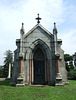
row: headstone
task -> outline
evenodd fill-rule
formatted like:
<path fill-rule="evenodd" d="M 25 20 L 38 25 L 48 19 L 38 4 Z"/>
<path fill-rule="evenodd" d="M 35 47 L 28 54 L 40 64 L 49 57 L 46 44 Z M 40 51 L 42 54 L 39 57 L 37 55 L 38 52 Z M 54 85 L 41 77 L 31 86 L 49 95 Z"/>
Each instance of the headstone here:
<path fill-rule="evenodd" d="M 11 78 L 11 63 L 9 63 L 9 69 L 8 74 L 8 78 Z"/>

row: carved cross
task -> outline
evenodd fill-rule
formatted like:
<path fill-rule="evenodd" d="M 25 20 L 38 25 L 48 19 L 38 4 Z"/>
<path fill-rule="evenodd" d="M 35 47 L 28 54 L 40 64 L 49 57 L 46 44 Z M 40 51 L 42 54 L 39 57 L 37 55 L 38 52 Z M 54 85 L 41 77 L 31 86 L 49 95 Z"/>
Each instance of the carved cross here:
<path fill-rule="evenodd" d="M 38 17 L 35 19 L 39 21 L 36 22 L 39 24 L 41 19 L 39 16 L 39 15 L 38 13 Z"/>

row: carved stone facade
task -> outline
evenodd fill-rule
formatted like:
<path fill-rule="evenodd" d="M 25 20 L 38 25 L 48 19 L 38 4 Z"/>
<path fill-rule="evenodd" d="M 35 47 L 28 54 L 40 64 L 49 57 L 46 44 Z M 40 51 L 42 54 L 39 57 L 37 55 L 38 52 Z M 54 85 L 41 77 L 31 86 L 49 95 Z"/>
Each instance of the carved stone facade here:
<path fill-rule="evenodd" d="M 61 39 L 57 39 L 57 33 L 56 24 L 54 23 L 53 35 L 52 33 L 51 33 L 40 24 L 39 23 L 32 28 L 28 33 L 24 34 L 25 33 L 24 31 L 23 24 L 22 22 L 22 27 L 20 31 L 21 35 L 20 39 L 17 39 L 16 42 L 17 48 L 14 53 L 14 66 L 13 70 L 12 83 L 10 84 L 15 84 L 17 86 L 24 86 L 28 84 L 28 85 L 33 84 L 40 84 L 57 85 L 64 85 L 67 81 L 67 72 L 65 68 L 64 55 L 64 51 L 61 49 L 62 41 Z"/>

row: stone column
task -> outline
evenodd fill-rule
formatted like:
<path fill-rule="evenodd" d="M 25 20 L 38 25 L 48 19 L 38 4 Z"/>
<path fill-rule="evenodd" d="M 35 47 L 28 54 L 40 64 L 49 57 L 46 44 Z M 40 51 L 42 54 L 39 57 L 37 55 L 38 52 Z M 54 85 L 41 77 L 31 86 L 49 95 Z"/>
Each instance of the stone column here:
<path fill-rule="evenodd" d="M 57 73 L 59 73 L 59 59 L 57 59 Z"/>
<path fill-rule="evenodd" d="M 21 58 L 20 65 L 20 71 L 19 75 L 17 79 L 17 83 L 16 86 L 25 86 L 24 81 L 24 76 L 22 68 L 23 64 L 23 60 Z"/>
<path fill-rule="evenodd" d="M 33 83 L 33 60 L 31 58 L 29 61 L 29 80 L 30 84 Z"/>
<path fill-rule="evenodd" d="M 21 59 L 20 64 L 20 73 L 22 73 L 22 67 L 23 61 Z"/>
<path fill-rule="evenodd" d="M 31 81 L 33 84 L 33 59 L 31 59 Z"/>
<path fill-rule="evenodd" d="M 29 59 L 29 82 L 31 85 L 31 59 Z"/>
<path fill-rule="evenodd" d="M 48 83 L 50 80 L 50 67 L 49 58 L 47 64 L 48 62 Z"/>
<path fill-rule="evenodd" d="M 24 29 L 24 23 L 22 23 L 22 27 L 20 31 L 21 35 L 20 36 L 20 53 L 23 53 L 23 44 L 24 32 L 25 34 Z"/>
<path fill-rule="evenodd" d="M 21 36 L 20 37 L 20 51 L 19 55 L 20 65 L 20 72 L 18 77 L 17 78 L 17 82 L 16 86 L 24 86 L 25 84 L 24 83 L 24 79 L 23 66 L 23 45 L 24 33 L 24 23 L 22 23 L 22 27 L 20 31 Z"/>
<path fill-rule="evenodd" d="M 56 78 L 56 84 L 54 85 L 58 86 L 62 86 L 63 85 L 62 81 L 62 77 L 59 71 L 59 54 L 57 54 L 56 57 L 56 67 L 57 71 Z"/>
<path fill-rule="evenodd" d="M 56 23 L 54 23 L 54 27 L 53 31 L 54 39 L 55 48 L 55 52 L 59 51 L 58 50 L 57 44 L 58 46 L 57 41 L 57 32 Z"/>
<path fill-rule="evenodd" d="M 11 78 L 11 63 L 9 63 L 9 69 L 8 74 L 8 78 Z"/>
<path fill-rule="evenodd" d="M 47 79 L 47 58 L 45 62 L 46 66 L 46 84 L 48 80 Z"/>

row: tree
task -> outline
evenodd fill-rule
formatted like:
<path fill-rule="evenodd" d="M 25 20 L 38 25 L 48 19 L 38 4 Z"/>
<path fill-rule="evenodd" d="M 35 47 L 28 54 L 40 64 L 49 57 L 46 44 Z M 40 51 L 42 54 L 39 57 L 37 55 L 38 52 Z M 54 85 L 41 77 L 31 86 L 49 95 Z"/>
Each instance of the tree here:
<path fill-rule="evenodd" d="M 4 52 L 5 57 L 3 58 L 5 58 L 4 63 L 7 67 L 9 65 L 9 63 L 13 63 L 13 55 L 12 51 L 8 50 L 6 50 L 5 54 Z"/>
<path fill-rule="evenodd" d="M 66 68 L 68 72 L 72 69 L 74 69 L 73 62 L 73 56 L 72 56 L 69 54 L 64 54 L 64 58 L 66 66 Z"/>
<path fill-rule="evenodd" d="M 5 50 L 7 51 L 3 54 L 5 55 L 4 60 L 4 67 L 5 65 L 3 72 L 4 73 L 4 77 L 7 77 L 8 76 L 8 72 L 9 64 L 10 62 L 12 65 L 13 61 L 13 54 L 11 50 Z"/>
<path fill-rule="evenodd" d="M 64 54 L 64 58 L 66 62 L 69 61 L 73 61 L 73 56 L 71 56 L 68 54 Z"/>
<path fill-rule="evenodd" d="M 0 65 L 0 78 L 3 78 L 3 69 Z"/>

